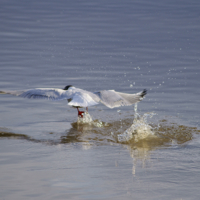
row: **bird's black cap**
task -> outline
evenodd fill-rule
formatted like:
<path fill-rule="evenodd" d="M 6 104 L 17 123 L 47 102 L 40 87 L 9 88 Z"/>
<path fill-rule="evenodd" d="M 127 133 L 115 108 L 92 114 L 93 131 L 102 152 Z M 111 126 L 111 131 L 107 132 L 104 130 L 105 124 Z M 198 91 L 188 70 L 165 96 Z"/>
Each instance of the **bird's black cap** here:
<path fill-rule="evenodd" d="M 68 90 L 70 87 L 74 87 L 72 85 L 68 85 L 62 90 Z"/>

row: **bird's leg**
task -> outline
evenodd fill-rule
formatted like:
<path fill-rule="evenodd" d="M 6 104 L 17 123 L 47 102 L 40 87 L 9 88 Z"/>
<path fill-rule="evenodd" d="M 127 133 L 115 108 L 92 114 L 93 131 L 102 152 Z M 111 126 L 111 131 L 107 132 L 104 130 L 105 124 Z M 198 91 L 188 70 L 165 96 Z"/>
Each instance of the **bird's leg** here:
<path fill-rule="evenodd" d="M 79 108 L 77 106 L 78 116 L 79 117 L 83 118 L 83 115 L 84 111 L 79 111 Z"/>
<path fill-rule="evenodd" d="M 88 114 L 88 107 L 86 107 L 86 110 Z"/>

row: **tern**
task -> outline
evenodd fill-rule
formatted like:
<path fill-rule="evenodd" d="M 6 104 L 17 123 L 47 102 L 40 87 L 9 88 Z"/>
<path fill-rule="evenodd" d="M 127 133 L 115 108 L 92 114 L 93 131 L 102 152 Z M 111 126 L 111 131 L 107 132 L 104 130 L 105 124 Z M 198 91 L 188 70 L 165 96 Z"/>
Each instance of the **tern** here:
<path fill-rule="evenodd" d="M 123 106 L 129 106 L 138 102 L 142 100 L 147 93 L 146 89 L 138 93 L 132 94 L 118 92 L 114 90 L 103 90 L 95 92 L 92 92 L 77 88 L 71 85 L 67 85 L 64 89 L 48 88 L 38 88 L 21 91 L 0 91 L 0 93 L 9 94 L 10 94 L 21 97 L 32 99 L 41 99 L 56 100 L 60 100 L 67 99 L 68 101 L 68 105 L 73 107 L 77 109 L 78 113 L 78 117 L 83 117 L 83 115 L 84 111 L 80 111 L 79 108 L 86 108 L 86 112 L 88 112 L 88 108 L 89 106 L 93 106 L 98 104 L 101 103 L 110 108 L 118 107 Z"/>

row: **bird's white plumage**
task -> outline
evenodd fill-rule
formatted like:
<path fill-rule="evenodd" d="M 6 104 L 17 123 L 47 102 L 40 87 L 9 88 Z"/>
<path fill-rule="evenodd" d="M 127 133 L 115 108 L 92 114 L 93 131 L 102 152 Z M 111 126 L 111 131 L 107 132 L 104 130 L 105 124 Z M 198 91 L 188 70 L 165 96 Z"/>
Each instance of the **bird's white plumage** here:
<path fill-rule="evenodd" d="M 146 94 L 146 90 L 143 91 L 135 94 L 130 94 L 117 92 L 114 90 L 104 90 L 97 92 L 91 92 L 84 90 L 72 86 L 67 89 L 67 90 L 51 88 L 40 88 L 32 89 L 24 91 L 5 91 L 0 93 L 5 93 L 31 99 L 43 99 L 56 100 L 60 100 L 67 99 L 68 101 L 68 105 L 76 107 L 87 107 L 91 106 L 96 105 L 99 103 L 101 103 L 110 108 L 112 108 L 122 106 L 128 106 L 138 102 L 141 101 Z"/>
<path fill-rule="evenodd" d="M 89 94 L 79 93 L 75 93 L 73 96 L 72 100 L 68 103 L 68 105 L 78 107 L 87 107 L 91 106 L 96 105 L 99 103 L 95 101 L 94 100 Z"/>

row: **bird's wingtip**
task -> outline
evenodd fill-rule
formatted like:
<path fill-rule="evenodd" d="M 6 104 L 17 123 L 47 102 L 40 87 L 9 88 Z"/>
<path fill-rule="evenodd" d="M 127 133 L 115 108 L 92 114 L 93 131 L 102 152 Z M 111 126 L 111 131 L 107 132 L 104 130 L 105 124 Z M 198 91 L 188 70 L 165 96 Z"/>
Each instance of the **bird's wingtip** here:
<path fill-rule="evenodd" d="M 141 94 L 142 99 L 147 93 L 147 90 L 145 89 L 144 89 Z"/>

